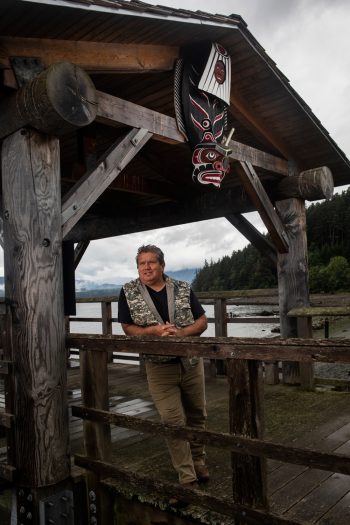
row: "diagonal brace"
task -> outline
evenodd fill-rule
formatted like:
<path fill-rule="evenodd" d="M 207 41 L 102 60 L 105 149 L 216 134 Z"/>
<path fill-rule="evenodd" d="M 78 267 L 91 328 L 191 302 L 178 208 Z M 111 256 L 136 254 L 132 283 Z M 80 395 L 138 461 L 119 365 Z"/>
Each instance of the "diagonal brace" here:
<path fill-rule="evenodd" d="M 235 167 L 241 181 L 242 185 L 246 191 L 251 201 L 255 206 L 270 235 L 273 242 L 276 248 L 279 253 L 287 253 L 289 244 L 288 237 L 283 224 L 279 216 L 273 206 L 253 166 L 250 162 L 237 162 Z"/>
<path fill-rule="evenodd" d="M 73 187 L 64 198 L 62 204 L 62 236 L 64 238 L 79 220 L 94 203 L 104 191 L 128 164 L 151 137 L 152 133 L 143 128 L 139 129 L 133 128 L 118 144 L 114 144 L 99 160 L 96 166 L 87 172 Z"/>

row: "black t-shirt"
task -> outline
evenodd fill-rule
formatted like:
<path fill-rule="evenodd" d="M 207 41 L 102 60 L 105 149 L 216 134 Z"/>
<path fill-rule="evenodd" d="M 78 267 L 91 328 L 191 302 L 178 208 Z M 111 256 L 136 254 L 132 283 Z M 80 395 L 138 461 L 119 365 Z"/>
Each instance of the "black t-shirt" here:
<path fill-rule="evenodd" d="M 161 291 L 156 291 L 147 286 L 147 289 L 153 301 L 156 308 L 164 322 L 170 322 L 169 318 L 166 285 Z M 134 324 L 130 312 L 123 287 L 120 292 L 118 304 L 118 322 L 125 324 Z M 190 292 L 190 303 L 192 314 L 195 320 L 202 316 L 205 312 L 192 290 Z"/>

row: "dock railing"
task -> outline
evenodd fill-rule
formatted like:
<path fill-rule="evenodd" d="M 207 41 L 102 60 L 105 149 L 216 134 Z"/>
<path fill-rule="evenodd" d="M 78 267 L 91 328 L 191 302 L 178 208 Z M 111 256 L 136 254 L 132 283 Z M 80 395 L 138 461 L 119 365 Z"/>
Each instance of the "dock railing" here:
<path fill-rule="evenodd" d="M 302 522 L 290 520 L 269 512 L 266 491 L 266 458 L 344 474 L 350 475 L 350 457 L 343 455 L 287 446 L 263 440 L 263 424 L 261 362 L 277 361 L 350 363 L 350 340 L 306 339 L 212 337 L 174 338 L 165 342 L 163 338 L 101 335 L 71 334 L 67 336 L 67 345 L 79 349 L 82 360 L 84 354 L 88 357 L 81 372 L 82 388 L 82 406 L 73 406 L 73 415 L 83 418 L 88 426 L 85 431 L 86 455 L 75 455 L 75 464 L 91 471 L 97 479 L 112 477 L 122 480 L 136 493 L 141 485 L 163 495 L 184 497 L 191 503 L 231 517 L 239 524 L 295 525 Z M 108 378 L 106 354 L 116 352 L 121 353 L 137 352 L 188 357 L 201 356 L 208 359 L 223 360 L 227 363 L 227 376 L 230 387 L 228 403 L 230 433 L 219 433 L 208 430 L 199 431 L 189 427 L 171 426 L 135 417 L 108 412 Z M 181 437 L 185 439 L 199 441 L 208 445 L 230 450 L 232 454 L 232 500 L 224 499 L 196 490 L 186 489 L 178 485 L 139 475 L 110 462 L 111 451 L 110 424 L 157 435 Z"/>

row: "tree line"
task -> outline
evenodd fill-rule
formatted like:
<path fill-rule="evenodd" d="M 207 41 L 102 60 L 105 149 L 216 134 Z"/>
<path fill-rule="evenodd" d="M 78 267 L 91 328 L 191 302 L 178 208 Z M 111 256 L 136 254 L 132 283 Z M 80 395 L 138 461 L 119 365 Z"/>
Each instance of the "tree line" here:
<path fill-rule="evenodd" d="M 321 292 L 350 291 L 350 285 L 350 188 L 340 194 L 336 194 L 331 200 L 320 203 L 311 204 L 306 211 L 308 247 L 310 292 Z M 258 250 L 249 244 L 244 249 L 232 252 L 231 256 L 227 255 L 216 261 L 205 261 L 204 267 L 198 270 L 192 284 L 193 289 L 197 291 L 226 290 L 235 290 L 261 288 L 268 288 L 277 286 L 277 279 L 276 270 Z"/>

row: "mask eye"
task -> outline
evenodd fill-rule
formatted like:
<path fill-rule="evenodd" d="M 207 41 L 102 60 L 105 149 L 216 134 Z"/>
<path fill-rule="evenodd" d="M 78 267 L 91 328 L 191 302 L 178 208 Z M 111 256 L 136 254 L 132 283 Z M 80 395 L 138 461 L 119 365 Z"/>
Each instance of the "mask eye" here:
<path fill-rule="evenodd" d="M 211 151 L 210 150 L 207 154 L 207 158 L 210 160 L 214 160 L 216 157 L 217 156 L 215 152 Z"/>

